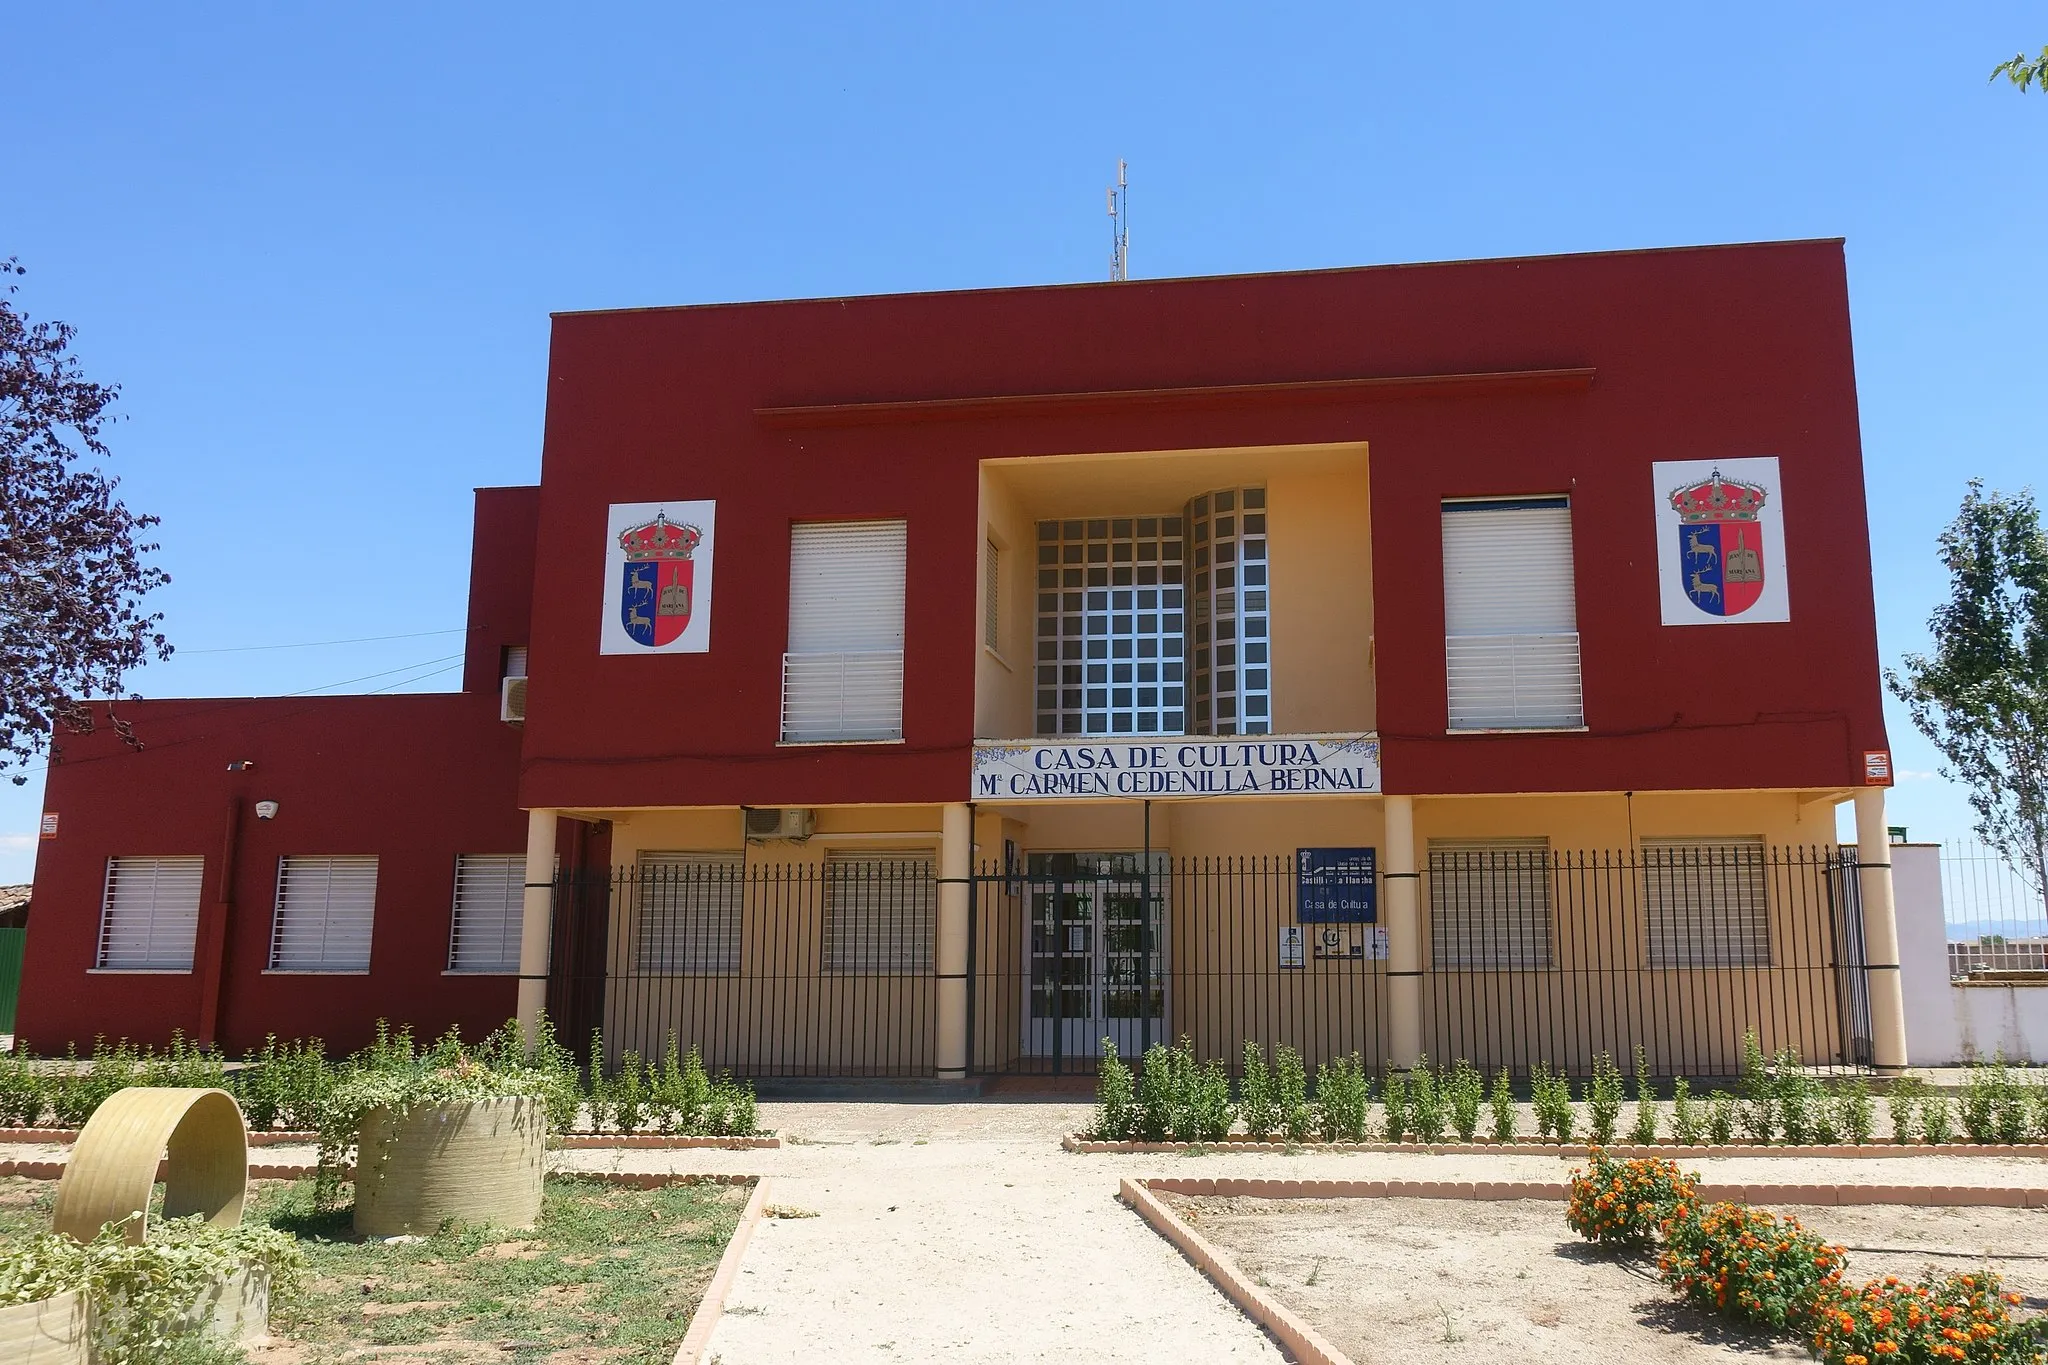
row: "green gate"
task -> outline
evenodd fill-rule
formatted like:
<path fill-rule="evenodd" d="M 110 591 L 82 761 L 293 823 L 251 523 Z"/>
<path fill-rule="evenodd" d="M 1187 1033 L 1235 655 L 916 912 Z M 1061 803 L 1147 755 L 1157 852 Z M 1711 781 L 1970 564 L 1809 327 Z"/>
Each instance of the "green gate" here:
<path fill-rule="evenodd" d="M 0 1034 L 12 1034 L 14 1030 L 22 969 L 26 928 L 0 928 Z"/>

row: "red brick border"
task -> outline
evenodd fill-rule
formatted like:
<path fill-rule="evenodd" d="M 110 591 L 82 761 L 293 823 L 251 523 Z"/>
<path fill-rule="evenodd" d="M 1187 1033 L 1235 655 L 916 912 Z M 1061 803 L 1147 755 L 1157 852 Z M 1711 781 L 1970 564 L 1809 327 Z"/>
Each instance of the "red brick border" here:
<path fill-rule="evenodd" d="M 1215 1143 L 1110 1142 L 1069 1135 L 1061 1140 L 1065 1151 L 1086 1154 L 1180 1154 L 1198 1146 L 1216 1152 L 1295 1152 L 1400 1153 L 1434 1155 L 1519 1155 L 1585 1158 L 1590 1144 L 1462 1142 L 1428 1144 L 1369 1142 L 1258 1142 L 1236 1137 Z M 1601 1150 L 1618 1158 L 1659 1157 L 1673 1160 L 1736 1157 L 1893 1158 L 1924 1156 L 2016 1156 L 2048 1159 L 2048 1144 L 1900 1144 L 1887 1140 L 1859 1145 L 1657 1145 L 1609 1144 Z"/>
<path fill-rule="evenodd" d="M 1563 1181 L 1452 1181 L 1156 1177 L 1134 1182 L 1149 1190 L 1183 1195 L 1267 1198 L 1403 1198 L 1472 1200 L 1565 1199 L 1570 1187 Z M 2048 1187 L 1791 1184 L 1742 1184 L 1701 1182 L 1701 1199 L 1764 1205 L 1835 1206 L 1892 1205 L 2048 1208 Z"/>
<path fill-rule="evenodd" d="M 780 1148 L 783 1144 L 779 1136 L 738 1136 L 686 1135 L 637 1133 L 570 1133 L 555 1136 L 551 1145 L 564 1150 L 624 1148 L 666 1150 L 699 1149 L 748 1150 Z M 0 1128 L 0 1143 L 70 1144 L 76 1140 L 79 1129 Z M 251 1130 L 246 1138 L 251 1147 L 287 1145 L 317 1145 L 320 1136 L 315 1132 L 282 1130 Z"/>
<path fill-rule="evenodd" d="M 757 1181 L 714 1274 L 691 1318 L 686 1334 L 670 1365 L 700 1365 L 739 1270 L 741 1261 L 754 1231 L 764 1214 L 769 1180 L 762 1178 Z"/>
<path fill-rule="evenodd" d="M 759 1178 L 751 1174 L 640 1172 L 564 1170 L 549 1172 L 550 1177 L 582 1179 L 628 1188 L 651 1189 L 673 1184 L 704 1184 L 742 1186 L 754 1183 Z M 0 1160 L 0 1178 L 11 1176 L 32 1179 L 61 1180 L 68 1163 L 62 1160 Z M 248 1168 L 248 1180 L 299 1180 L 313 1177 L 318 1170 L 315 1163 L 252 1164 Z M 342 1168 L 342 1180 L 353 1179 L 353 1165 Z M 163 1178 L 164 1163 L 159 1164 L 158 1180 Z"/>

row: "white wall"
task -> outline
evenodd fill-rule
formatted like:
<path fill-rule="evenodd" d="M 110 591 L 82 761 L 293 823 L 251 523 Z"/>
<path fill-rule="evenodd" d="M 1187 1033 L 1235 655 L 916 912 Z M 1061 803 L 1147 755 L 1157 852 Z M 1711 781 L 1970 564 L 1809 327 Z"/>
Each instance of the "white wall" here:
<path fill-rule="evenodd" d="M 1995 982 L 1956 984 L 1950 983 L 1938 844 L 1895 844 L 1891 846 L 1907 1033 L 1908 1062 L 1914 1066 L 1943 1066 L 1978 1059 L 1989 1060 L 1996 1052 L 2015 1062 L 2048 1063 L 2048 982 L 2038 985 Z"/>

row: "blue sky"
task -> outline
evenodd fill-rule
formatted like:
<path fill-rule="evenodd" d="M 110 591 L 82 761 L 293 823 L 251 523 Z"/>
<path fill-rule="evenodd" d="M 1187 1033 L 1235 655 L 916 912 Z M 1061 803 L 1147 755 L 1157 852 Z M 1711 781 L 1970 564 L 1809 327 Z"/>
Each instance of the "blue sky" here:
<path fill-rule="evenodd" d="M 162 696 L 453 686 L 467 570 L 469 489 L 537 477 L 550 310 L 1088 280 L 1107 273 L 1103 189 L 1120 155 L 1132 162 L 1133 275 L 1160 276 L 1837 235 L 1848 247 L 1884 656 L 1919 646 L 1943 583 L 1933 543 L 1973 473 L 2006 488 L 2041 479 L 2048 348 L 2037 295 L 2048 261 L 2048 98 L 1985 82 L 1995 62 L 2048 42 L 2048 6 L 1786 5 L 911 6 L 36 6 L 11 13 L 0 55 L 9 109 L 0 190 L 0 250 L 31 267 L 18 304 L 75 323 L 90 372 L 125 387 L 113 461 L 133 505 L 162 515 L 163 610 L 180 655 L 135 675 L 139 692 Z M 1964 835 L 1968 812 L 1896 709 L 1894 818 L 1922 838 Z M 41 773 L 0 793 L 0 881 L 29 876 Z M 325 648 L 248 648 L 386 634 L 414 637 Z"/>

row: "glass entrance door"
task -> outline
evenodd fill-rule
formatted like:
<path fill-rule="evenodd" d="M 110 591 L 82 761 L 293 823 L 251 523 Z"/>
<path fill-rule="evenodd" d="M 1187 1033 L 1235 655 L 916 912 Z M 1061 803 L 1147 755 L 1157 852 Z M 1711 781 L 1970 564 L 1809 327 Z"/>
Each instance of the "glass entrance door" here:
<path fill-rule="evenodd" d="M 1154 853 L 1148 880 L 1142 853 L 1033 854 L 1027 863 L 1029 995 L 1024 1051 L 1032 1056 L 1096 1058 L 1106 1036 L 1124 1057 L 1138 1056 L 1147 1041 L 1165 1040 L 1168 857 Z"/>

